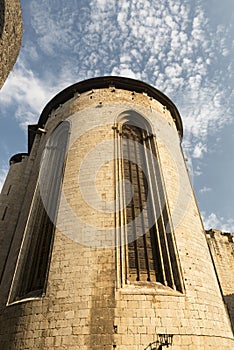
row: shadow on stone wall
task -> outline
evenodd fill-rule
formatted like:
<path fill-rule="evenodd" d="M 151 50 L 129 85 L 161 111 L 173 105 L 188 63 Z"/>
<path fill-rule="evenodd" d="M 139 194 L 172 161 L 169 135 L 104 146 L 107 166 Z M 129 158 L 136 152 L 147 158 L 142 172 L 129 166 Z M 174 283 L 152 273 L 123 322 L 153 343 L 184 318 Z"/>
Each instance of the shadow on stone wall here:
<path fill-rule="evenodd" d="M 100 350 L 104 348 L 111 349 L 114 345 L 114 341 L 113 334 L 118 332 L 117 325 L 114 329 L 114 321 L 115 299 L 115 291 L 114 293 L 115 285 L 113 277 L 115 275 L 115 271 L 111 269 L 106 268 L 105 271 L 100 271 L 97 277 L 97 279 L 94 283 L 93 290 L 95 290 L 95 295 L 92 296 L 92 304 L 90 318 L 90 335 L 89 342 L 85 345 L 87 345 L 89 349 Z"/>
<path fill-rule="evenodd" d="M 3 31 L 5 20 L 5 0 L 0 0 L 0 39 L 1 39 Z"/>
<path fill-rule="evenodd" d="M 225 296 L 224 297 L 225 303 L 227 306 L 228 311 L 231 321 L 232 329 L 234 334 L 234 294 L 230 294 Z"/>
<path fill-rule="evenodd" d="M 21 315 L 21 305 L 14 305 L 1 310 L 0 311 L 0 349 L 4 349 L 13 350 L 17 349 L 17 347 L 15 347 L 15 342 L 17 338 L 17 331 L 19 323 L 19 318 Z"/>

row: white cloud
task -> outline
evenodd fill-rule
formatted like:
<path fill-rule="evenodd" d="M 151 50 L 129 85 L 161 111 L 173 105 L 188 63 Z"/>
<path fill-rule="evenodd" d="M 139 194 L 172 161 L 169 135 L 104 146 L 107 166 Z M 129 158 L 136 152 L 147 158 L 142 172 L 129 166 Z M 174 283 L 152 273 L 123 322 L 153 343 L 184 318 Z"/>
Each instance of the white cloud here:
<path fill-rule="evenodd" d="M 2 97 L 5 103 L 13 100 L 22 106 L 16 115 L 25 114 L 25 120 L 31 119 L 34 114 L 38 115 L 43 106 L 59 89 L 77 81 L 96 76 L 111 74 L 121 75 L 144 80 L 170 96 L 178 107 L 183 118 L 187 148 L 191 156 L 200 157 L 206 151 L 194 146 L 200 143 L 205 144 L 209 133 L 216 131 L 231 120 L 233 107 L 232 86 L 230 79 L 233 74 L 231 58 L 226 62 L 227 70 L 219 65 L 219 58 L 224 56 L 227 61 L 232 41 L 229 26 L 220 25 L 212 28 L 206 16 L 202 1 L 198 0 L 195 5 L 181 0 L 168 0 L 167 4 L 161 2 L 126 0 L 96 0 L 86 1 L 76 0 L 69 2 L 58 0 L 55 7 L 53 0 L 30 1 L 32 27 L 35 33 L 35 41 L 33 47 L 31 39 L 22 50 L 22 63 L 10 77 Z M 43 59 L 44 76 L 37 76 L 28 64 L 29 58 L 34 62 L 38 60 L 38 51 Z M 224 76 L 227 77 L 224 88 Z M 49 71 L 51 76 L 46 76 Z"/>
<path fill-rule="evenodd" d="M 2 189 L 4 183 L 9 169 L 5 166 L 2 166 L 0 169 L 0 193 Z"/>
<path fill-rule="evenodd" d="M 175 77 L 177 77 L 181 75 L 183 70 L 181 66 L 179 64 L 175 63 L 171 64 L 171 65 L 166 67 L 165 70 L 165 74 L 170 78 L 168 79 Z"/>
<path fill-rule="evenodd" d="M 207 148 L 206 145 L 205 145 L 200 142 L 196 144 L 193 152 L 193 157 L 196 158 L 202 158 L 205 152 L 207 152 Z"/>
<path fill-rule="evenodd" d="M 225 217 L 219 217 L 214 213 L 208 214 L 204 212 L 201 213 L 203 219 L 203 223 L 206 230 L 213 228 L 220 230 L 224 232 L 234 232 L 234 219 L 231 218 L 227 219 L 223 218 Z"/>
<path fill-rule="evenodd" d="M 207 216 L 206 213 L 202 212 L 201 214 L 203 219 L 203 223 L 206 230 L 207 229 L 214 228 L 221 229 L 221 224 L 222 226 L 221 220 L 217 217 L 215 213 L 212 213 Z"/>
<path fill-rule="evenodd" d="M 20 125 L 24 126 L 28 124 L 37 122 L 40 113 L 48 101 L 62 88 L 67 86 L 68 78 L 65 82 L 58 81 L 54 84 L 54 80 L 49 78 L 47 81 L 36 76 L 34 72 L 26 67 L 23 59 L 20 59 L 13 72 L 11 72 L 4 86 L 1 91 L 0 100 L 3 112 L 8 106 L 13 105 L 16 107 L 15 115 Z"/>
<path fill-rule="evenodd" d="M 27 70 L 23 65 L 21 65 L 13 71 L 10 75 L 2 91 L 0 96 L 2 104 L 11 104 L 13 99 L 19 104 L 25 102 L 26 100 L 31 110 L 38 111 L 42 103 L 46 101 L 46 90 L 43 86 L 43 84 L 40 80 L 36 78 L 34 74 L 31 70 Z"/>
<path fill-rule="evenodd" d="M 40 60 L 40 56 L 33 42 L 29 42 L 26 47 L 23 48 L 24 54 L 25 52 L 25 57 L 29 63 L 32 62 L 30 63 L 34 62 L 38 62 Z"/>
<path fill-rule="evenodd" d="M 190 157 L 201 158 L 207 150 L 205 145 L 209 134 L 218 130 L 232 120 L 233 100 L 233 90 L 230 82 L 223 87 L 223 75 L 230 79 L 232 72 L 232 61 L 227 61 L 227 72 L 220 70 L 218 59 L 230 49 L 228 30 L 223 25 L 212 29 L 202 6 L 202 1 L 198 0 L 194 6 L 182 0 L 168 0 L 167 4 L 160 2 L 127 0 L 92 0 L 87 2 L 76 0 L 71 2 L 57 1 L 56 9 L 52 0 L 32 1 L 30 2 L 31 16 L 31 23 L 36 35 L 34 45 L 30 39 L 22 50 L 19 62 L 1 92 L 1 102 L 3 109 L 13 103 L 17 105 L 16 116 L 21 124 L 36 121 L 41 110 L 54 94 L 63 88 L 76 81 L 106 74 L 121 75 L 146 81 L 171 97 L 181 112 L 184 128 L 184 147 Z M 43 60 L 43 67 L 41 76 L 30 68 L 30 62 L 37 62 L 39 53 Z"/>
<path fill-rule="evenodd" d="M 194 3 L 182 0 L 169 0 L 165 2 L 145 0 L 92 0 L 88 1 L 78 0 L 68 1 L 30 0 L 32 30 L 35 32 L 33 45 L 30 37 L 21 52 L 20 59 L 0 93 L 1 111 L 7 113 L 8 106 L 14 106 L 16 116 L 20 124 L 36 122 L 43 107 L 58 91 L 75 82 L 96 76 L 111 74 L 126 76 L 146 81 L 168 95 L 177 106 L 183 118 L 184 132 L 183 146 L 186 150 L 189 158 L 201 159 L 209 150 L 207 140 L 210 134 L 218 131 L 232 120 L 234 107 L 233 88 L 233 63 L 231 57 L 233 50 L 233 40 L 230 29 L 232 25 L 212 27 L 208 20 L 201 0 Z M 43 61 L 36 74 L 31 65 L 39 62 L 39 55 Z M 195 168 L 194 175 L 200 175 L 202 170 Z"/>
<path fill-rule="evenodd" d="M 194 175 L 197 176 L 201 176 L 203 174 L 201 170 L 200 166 L 196 166 L 196 167 L 194 171 Z"/>
<path fill-rule="evenodd" d="M 204 187 L 199 190 L 199 191 L 201 194 L 206 193 L 212 191 L 212 189 L 208 187 L 204 186 Z"/>
<path fill-rule="evenodd" d="M 111 75 L 115 75 L 122 76 L 135 79 L 140 79 L 140 78 L 139 74 L 134 73 L 126 64 L 120 64 L 119 67 L 114 67 L 111 73 Z"/>

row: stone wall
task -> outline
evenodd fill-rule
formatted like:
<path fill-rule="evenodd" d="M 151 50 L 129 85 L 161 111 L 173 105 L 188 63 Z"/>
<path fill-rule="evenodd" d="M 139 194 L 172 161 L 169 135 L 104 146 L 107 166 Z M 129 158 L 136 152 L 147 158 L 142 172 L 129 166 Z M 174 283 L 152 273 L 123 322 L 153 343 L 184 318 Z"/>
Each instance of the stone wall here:
<path fill-rule="evenodd" d="M 234 329 L 234 233 L 226 233 L 215 229 L 211 229 L 205 233 L 207 233 L 207 239 L 216 270 L 220 285 L 223 294 L 224 300 L 228 310 L 232 324 L 233 331 Z"/>
<path fill-rule="evenodd" d="M 18 56 L 21 44 L 22 36 L 22 23 L 20 1 L 18 0 L 0 0 L 0 88 L 2 87 L 8 75 L 12 69 Z"/>
<path fill-rule="evenodd" d="M 0 318 L 0 348 L 12 350 L 40 349 L 95 350 L 145 350 L 148 345 L 156 340 L 159 333 L 169 333 L 174 335 L 172 349 L 195 350 L 199 349 L 208 350 L 216 347 L 228 350 L 233 349 L 233 337 L 229 319 L 225 308 L 206 240 L 196 202 L 187 176 L 187 172 L 180 146 L 180 141 L 173 118 L 168 110 L 159 102 L 142 93 L 136 93 L 111 87 L 93 90 L 78 94 L 52 111 L 45 126 L 46 133 L 37 135 L 30 155 L 21 173 L 28 182 L 17 227 L 1 284 L 0 298 L 3 303 Z M 116 213 L 109 210 L 115 195 L 115 158 L 114 126 L 119 115 L 129 110 L 133 110 L 145 117 L 149 121 L 156 136 L 158 150 L 174 228 L 174 233 L 183 283 L 182 293 L 157 282 L 141 283 L 127 281 L 123 270 L 124 258 L 123 251 L 125 246 L 115 247 L 115 240 L 119 229 L 116 225 Z M 64 120 L 69 120 L 71 124 L 70 144 L 67 156 L 63 185 L 46 294 L 41 298 L 30 298 L 16 302 L 10 302 L 11 283 L 14 278 L 17 254 L 20 250 L 30 204 L 36 181 L 41 157 L 46 142 L 57 125 Z M 96 193 L 89 181 L 90 177 L 94 181 Z M 10 185 L 12 179 L 10 175 L 7 181 Z M 19 177 L 14 175 L 17 182 Z"/>
<path fill-rule="evenodd" d="M 0 276 L 2 276 L 7 257 L 8 256 L 12 240 L 13 239 L 19 216 L 22 206 L 25 191 L 26 183 L 22 180 L 24 179 L 25 165 L 27 161 L 27 157 L 23 156 L 21 161 L 11 165 L 1 193 L 0 200 L 0 215 L 1 219 L 0 224 L 0 248 L 1 246 L 0 255 Z"/>

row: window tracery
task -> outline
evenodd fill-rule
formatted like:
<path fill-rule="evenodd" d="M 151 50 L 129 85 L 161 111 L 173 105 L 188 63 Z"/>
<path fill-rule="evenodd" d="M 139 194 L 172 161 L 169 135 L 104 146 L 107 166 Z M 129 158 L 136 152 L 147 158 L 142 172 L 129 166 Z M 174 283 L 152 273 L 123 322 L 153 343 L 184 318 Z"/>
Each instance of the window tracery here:
<path fill-rule="evenodd" d="M 149 124 L 141 115 L 134 111 L 127 111 L 119 118 L 119 122 L 116 128 L 117 152 L 117 198 L 119 202 L 119 212 L 117 212 L 117 223 L 120 234 L 120 240 L 125 248 L 121 247 L 121 254 L 124 261 L 121 261 L 122 267 L 126 279 L 131 282 L 139 281 L 152 282 L 158 282 L 173 289 L 181 291 L 182 286 L 176 254 L 176 250 L 172 225 L 165 191 L 155 137 Z"/>
<path fill-rule="evenodd" d="M 45 291 L 54 234 L 61 187 L 62 183 L 64 166 L 69 136 L 70 123 L 66 121 L 58 125 L 52 133 L 45 147 L 41 162 L 38 180 L 31 207 L 30 214 L 27 226 L 25 230 L 25 238 L 21 250 L 17 272 L 16 273 L 17 277 L 15 289 L 13 293 L 15 302 L 17 300 L 32 297 L 41 296 Z"/>

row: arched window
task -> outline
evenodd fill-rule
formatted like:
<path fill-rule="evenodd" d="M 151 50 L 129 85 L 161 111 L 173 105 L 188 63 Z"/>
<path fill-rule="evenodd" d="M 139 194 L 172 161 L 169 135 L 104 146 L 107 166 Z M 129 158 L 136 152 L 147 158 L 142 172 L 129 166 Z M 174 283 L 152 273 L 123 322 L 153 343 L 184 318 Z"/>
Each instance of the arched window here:
<path fill-rule="evenodd" d="M 70 124 L 66 121 L 60 124 L 53 132 L 48 140 L 43 153 L 39 174 L 37 185 L 34 195 L 27 226 L 25 230 L 25 237 L 19 259 L 18 269 L 17 269 L 15 285 L 13 292 L 13 301 L 31 297 L 42 296 L 45 290 L 50 259 L 58 207 L 64 167 L 66 152 L 68 143 Z"/>
<path fill-rule="evenodd" d="M 119 122 L 116 129 L 118 161 L 117 168 L 117 182 L 122 184 L 117 187 L 119 202 L 119 208 L 123 208 L 117 214 L 117 222 L 121 231 L 125 231 L 122 239 L 125 243 L 125 271 L 126 279 L 130 281 L 138 281 L 159 282 L 164 285 L 180 291 L 182 290 L 182 285 L 180 276 L 172 227 L 160 165 L 157 149 L 155 137 L 152 132 L 149 123 L 140 115 L 133 111 L 128 111 L 119 117 Z"/>

